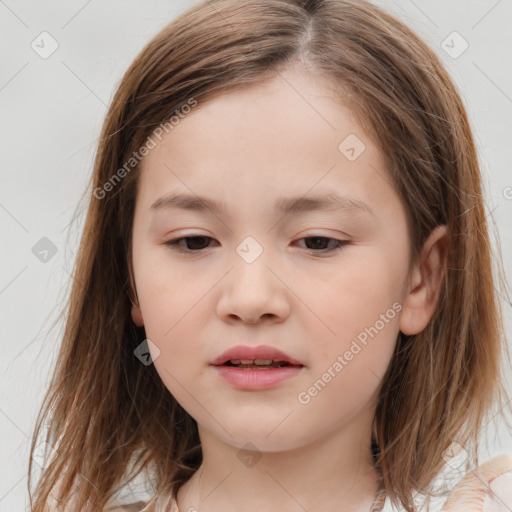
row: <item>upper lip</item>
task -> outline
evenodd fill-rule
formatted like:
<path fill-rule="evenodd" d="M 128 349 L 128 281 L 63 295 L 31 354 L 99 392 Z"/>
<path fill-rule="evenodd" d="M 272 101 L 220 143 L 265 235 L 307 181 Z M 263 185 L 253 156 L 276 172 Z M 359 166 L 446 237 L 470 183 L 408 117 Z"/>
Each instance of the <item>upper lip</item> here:
<path fill-rule="evenodd" d="M 239 359 L 244 360 L 254 360 L 259 359 L 266 360 L 271 359 L 277 361 L 285 361 L 291 364 L 303 366 L 302 363 L 281 351 L 273 347 L 265 345 L 261 345 L 254 347 L 238 345 L 227 350 L 214 359 L 210 364 L 213 365 L 222 365 L 230 360 L 235 360 Z"/>

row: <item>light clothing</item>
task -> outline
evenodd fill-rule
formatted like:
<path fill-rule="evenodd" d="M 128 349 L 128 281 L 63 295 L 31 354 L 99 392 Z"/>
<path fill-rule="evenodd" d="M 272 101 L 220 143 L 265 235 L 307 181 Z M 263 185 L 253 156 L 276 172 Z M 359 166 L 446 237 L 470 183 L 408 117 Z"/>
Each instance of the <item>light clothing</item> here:
<path fill-rule="evenodd" d="M 442 488 L 448 493 L 447 497 L 441 496 L 432 499 L 429 505 L 419 509 L 420 512 L 512 512 L 512 454 L 505 454 L 495 457 L 483 464 L 476 470 L 471 471 L 465 475 L 459 474 L 464 462 L 464 454 L 462 453 L 448 462 L 443 473 L 434 483 L 433 487 Z M 405 512 L 403 508 L 394 509 L 387 499 L 382 512 Z M 418 500 L 418 506 L 424 500 Z"/>
<path fill-rule="evenodd" d="M 512 512 L 512 454 L 505 454 L 495 457 L 483 464 L 476 470 L 471 471 L 465 475 L 461 472 L 465 461 L 462 453 L 448 461 L 441 475 L 433 482 L 432 487 L 436 495 L 429 500 L 428 504 L 423 496 L 415 496 L 414 499 L 419 512 Z M 175 500 L 171 498 L 165 506 L 159 505 L 151 506 L 147 503 L 139 502 L 115 508 L 110 512 L 192 512 L 190 511 L 180 511 Z M 406 512 L 404 508 L 393 508 L 388 497 L 381 512 Z"/>

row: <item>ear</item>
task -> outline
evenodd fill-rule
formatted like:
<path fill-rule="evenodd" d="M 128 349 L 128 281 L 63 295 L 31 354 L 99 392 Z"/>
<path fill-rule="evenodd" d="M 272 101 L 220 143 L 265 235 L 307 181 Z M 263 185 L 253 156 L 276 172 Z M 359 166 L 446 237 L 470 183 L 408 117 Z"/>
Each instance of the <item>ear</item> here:
<path fill-rule="evenodd" d="M 129 295 L 130 300 L 132 304 L 131 315 L 132 320 L 136 326 L 141 327 L 144 325 L 144 322 L 141 310 L 137 300 L 135 301 L 134 302 L 131 292 Z"/>
<path fill-rule="evenodd" d="M 400 319 L 400 331 L 407 335 L 417 334 L 426 328 L 435 311 L 440 289 L 444 276 L 444 264 L 448 245 L 449 235 L 447 225 L 436 226 L 429 236 L 424 245 L 420 259 L 411 272 L 407 294 L 403 303 L 403 309 Z"/>

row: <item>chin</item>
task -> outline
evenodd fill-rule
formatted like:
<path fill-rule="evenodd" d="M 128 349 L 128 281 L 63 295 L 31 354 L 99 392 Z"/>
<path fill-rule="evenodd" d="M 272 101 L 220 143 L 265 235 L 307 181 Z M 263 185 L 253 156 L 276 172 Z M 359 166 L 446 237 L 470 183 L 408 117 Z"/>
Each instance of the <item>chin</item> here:
<path fill-rule="evenodd" d="M 272 453 L 283 452 L 302 448 L 308 441 L 301 439 L 298 435 L 297 426 L 289 424 L 287 429 L 282 426 L 276 427 L 280 422 L 271 422 L 271 426 L 264 424 L 254 425 L 248 429 L 247 418 L 238 424 L 233 421 L 229 422 L 229 435 L 216 424 L 213 434 L 227 444 L 239 450 Z"/>

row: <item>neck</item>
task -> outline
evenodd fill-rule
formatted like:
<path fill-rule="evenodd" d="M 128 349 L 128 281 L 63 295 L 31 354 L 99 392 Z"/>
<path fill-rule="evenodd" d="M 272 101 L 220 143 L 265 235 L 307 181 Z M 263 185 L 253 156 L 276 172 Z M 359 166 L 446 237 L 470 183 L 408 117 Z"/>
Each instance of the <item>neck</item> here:
<path fill-rule="evenodd" d="M 203 453 L 202 467 L 178 490 L 177 501 L 180 512 L 197 509 L 202 512 L 231 512 L 243 510 L 247 512 L 294 510 L 301 512 L 305 510 L 314 510 L 318 512 L 370 512 L 378 490 L 377 473 L 373 466 L 371 450 L 371 421 L 366 421 L 372 417 L 368 414 L 337 431 L 324 436 L 306 445 L 289 451 L 272 452 L 246 451 L 227 443 L 199 426 L 199 432 Z"/>

